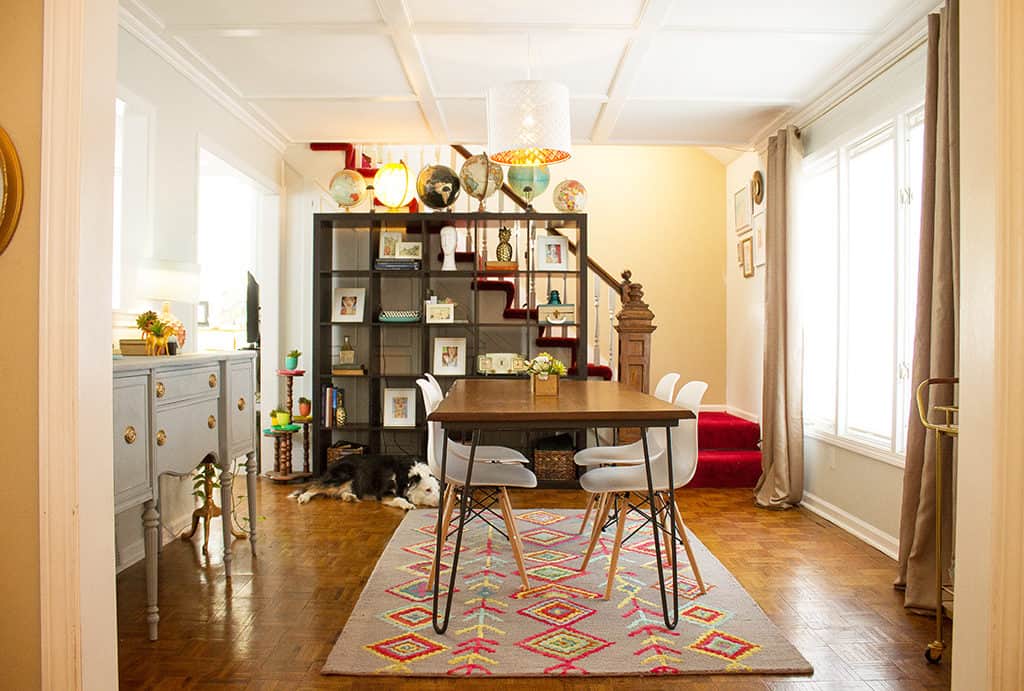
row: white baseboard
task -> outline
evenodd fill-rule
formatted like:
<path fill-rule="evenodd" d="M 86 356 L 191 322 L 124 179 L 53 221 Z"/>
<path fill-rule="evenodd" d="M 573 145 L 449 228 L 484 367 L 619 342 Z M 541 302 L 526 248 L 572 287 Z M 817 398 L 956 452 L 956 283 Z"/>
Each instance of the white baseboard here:
<path fill-rule="evenodd" d="M 805 491 L 800 506 L 823 518 L 886 555 L 894 560 L 898 559 L 899 545 L 898 538 L 886 533 L 857 517 L 811 493 Z"/>
<path fill-rule="evenodd" d="M 726 405 L 724 408 L 725 412 L 740 418 L 760 424 L 759 416 L 753 413 L 732 406 Z"/>
<path fill-rule="evenodd" d="M 726 412 L 727 406 L 724 404 L 703 404 L 699 407 L 701 412 Z"/>
<path fill-rule="evenodd" d="M 117 572 L 119 573 L 138 562 L 144 559 L 145 553 L 145 536 L 126 545 L 119 547 L 117 551 Z M 174 537 L 179 534 L 191 525 L 192 509 L 186 513 L 170 520 L 162 520 L 160 531 L 162 538 L 162 544 L 166 545 L 178 538 Z"/>

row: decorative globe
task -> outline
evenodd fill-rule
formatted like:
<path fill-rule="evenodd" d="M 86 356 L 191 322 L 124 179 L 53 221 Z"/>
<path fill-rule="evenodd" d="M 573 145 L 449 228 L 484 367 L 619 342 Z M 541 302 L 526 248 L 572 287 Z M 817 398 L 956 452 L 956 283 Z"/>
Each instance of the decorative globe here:
<path fill-rule="evenodd" d="M 408 205 L 412 200 L 415 194 L 415 189 L 411 175 L 404 162 L 386 164 L 380 167 L 374 178 L 374 188 L 375 196 L 392 211 Z"/>
<path fill-rule="evenodd" d="M 512 190 L 521 197 L 530 203 L 547 189 L 550 181 L 550 174 L 546 165 L 538 166 L 511 166 L 508 171 L 507 181 Z"/>
<path fill-rule="evenodd" d="M 555 188 L 553 192 L 553 201 L 555 208 L 559 211 L 564 213 L 571 212 L 581 212 L 585 210 L 587 199 L 587 194 L 586 189 L 583 184 L 578 181 L 570 179 L 566 179 L 559 183 Z"/>
<path fill-rule="evenodd" d="M 478 154 L 466 159 L 460 170 L 460 181 L 467 194 L 480 201 L 480 211 L 484 210 L 486 199 L 495 193 L 502 185 L 504 176 L 501 166 L 490 161 L 485 154 Z"/>
<path fill-rule="evenodd" d="M 458 175 L 450 167 L 442 165 L 430 165 L 423 168 L 417 177 L 416 186 L 417 195 L 424 204 L 433 209 L 437 210 L 450 208 L 459 196 L 461 185 Z"/>
<path fill-rule="evenodd" d="M 342 207 L 347 209 L 356 206 L 366 197 L 367 187 L 364 177 L 356 171 L 349 169 L 344 169 L 335 174 L 330 182 L 329 191 L 332 198 Z"/>

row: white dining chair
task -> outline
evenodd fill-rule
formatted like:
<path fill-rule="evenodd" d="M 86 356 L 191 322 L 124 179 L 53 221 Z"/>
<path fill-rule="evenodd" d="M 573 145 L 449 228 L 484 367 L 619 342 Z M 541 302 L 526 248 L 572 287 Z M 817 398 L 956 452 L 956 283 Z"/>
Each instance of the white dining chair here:
<path fill-rule="evenodd" d="M 697 467 L 698 443 L 698 424 L 697 417 L 701 401 L 708 387 L 705 382 L 693 381 L 683 386 L 675 398 L 674 405 L 694 412 L 695 418 L 680 421 L 669 433 L 672 446 L 673 484 L 669 487 L 665 445 L 652 435 L 648 435 L 652 483 L 656 494 L 655 503 L 662 505 L 649 507 L 653 530 L 661 529 L 656 518 L 659 511 L 670 516 L 669 501 L 675 506 L 676 529 L 702 594 L 706 590 L 691 548 L 674 490 L 684 487 L 692 480 Z M 613 510 L 617 515 L 615 540 L 610 560 L 605 599 L 610 599 L 629 506 L 629 494 L 636 492 L 646 496 L 648 491 L 642 448 L 638 458 L 633 459 L 616 458 L 607 462 L 616 464 L 605 467 L 592 467 L 580 479 L 581 486 L 590 493 L 604 496 L 596 513 L 591 538 L 580 569 L 585 571 L 609 514 Z"/>
<path fill-rule="evenodd" d="M 630 464 L 643 461 L 642 441 L 638 441 L 634 443 L 614 446 L 598 446 L 585 449 L 575 454 L 574 461 L 577 466 L 590 467 L 611 464 Z M 673 402 L 676 384 L 681 377 L 678 373 L 670 372 L 661 378 L 655 388 L 654 397 L 666 402 Z M 604 497 L 592 493 L 588 498 L 584 515 L 578 533 L 583 533 L 594 509 L 599 506 Z M 664 442 L 664 430 L 660 428 L 649 432 L 648 437 L 649 445 L 656 440 Z"/>
<path fill-rule="evenodd" d="M 493 488 L 497 494 L 497 500 L 506 531 L 521 577 L 523 587 L 529 589 L 529 583 L 524 560 L 522 542 L 515 520 L 507 488 L 534 488 L 537 484 L 536 475 L 518 463 L 482 462 L 479 454 L 473 468 L 472 489 Z M 456 448 L 462 445 L 448 441 L 440 422 L 428 421 L 427 463 L 432 473 L 441 478 L 441 455 L 447 441 L 448 451 L 444 475 L 445 489 L 441 509 L 443 513 L 441 532 L 443 549 L 451 523 L 451 518 L 458 496 L 464 489 L 469 465 L 468 450 L 465 459 L 456 453 Z M 422 391 L 427 414 L 432 413 L 438 403 L 432 401 L 429 382 L 423 379 L 415 381 Z M 491 511 L 492 504 L 477 503 L 480 510 L 470 513 L 479 515 L 484 511 Z M 433 560 L 428 583 L 432 589 L 434 580 Z M 468 506 L 472 506 L 474 499 L 471 493 L 467 498 Z"/>

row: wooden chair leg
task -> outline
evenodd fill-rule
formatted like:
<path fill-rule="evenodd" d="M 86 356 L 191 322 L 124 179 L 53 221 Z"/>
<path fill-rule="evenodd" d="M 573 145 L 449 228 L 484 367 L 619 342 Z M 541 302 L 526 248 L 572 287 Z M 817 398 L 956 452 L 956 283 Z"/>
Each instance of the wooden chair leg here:
<path fill-rule="evenodd" d="M 592 512 L 598 500 L 598 494 L 589 494 L 584 515 L 579 529 L 578 534 L 582 536 Z"/>
<path fill-rule="evenodd" d="M 505 487 L 501 487 L 499 501 L 503 513 L 510 544 L 520 573 L 524 589 L 529 589 L 530 586 L 522 552 L 522 542 L 516 525 L 513 511 L 509 496 Z"/>
<path fill-rule="evenodd" d="M 658 493 L 655 498 L 659 505 L 658 510 L 663 511 L 664 521 L 662 524 L 667 526 L 667 521 L 669 518 L 669 512 L 668 495 L 663 493 Z M 665 548 L 666 556 L 665 564 L 671 569 L 673 562 L 670 541 L 670 536 L 666 531 L 662 531 L 662 541 Z M 651 529 L 657 529 L 653 525 Z"/>
<path fill-rule="evenodd" d="M 676 512 L 676 525 L 693 572 L 702 594 L 706 594 L 707 591 L 694 556 L 678 504 L 673 493 L 672 499 L 675 504 Z"/>
<path fill-rule="evenodd" d="M 442 538 L 442 559 L 443 557 L 443 549 L 446 543 L 452 513 L 454 508 L 456 495 L 454 484 L 448 483 L 446 489 L 442 505 L 444 513 L 441 532 Z M 432 561 L 427 583 L 427 589 L 432 590 L 435 572 L 433 559 Z"/>
<path fill-rule="evenodd" d="M 618 518 L 614 545 L 610 560 L 606 590 L 604 600 L 610 600 L 617 568 L 617 563 L 621 547 L 629 502 L 623 497 L 616 495 L 612 502 L 618 505 Z"/>
<path fill-rule="evenodd" d="M 579 571 L 585 571 L 601 534 L 603 525 L 607 519 L 607 515 L 609 510 L 609 503 L 610 495 L 606 493 L 601 495 L 598 503 L 598 507 L 594 517 L 595 522 L 592 531 L 591 538 Z"/>

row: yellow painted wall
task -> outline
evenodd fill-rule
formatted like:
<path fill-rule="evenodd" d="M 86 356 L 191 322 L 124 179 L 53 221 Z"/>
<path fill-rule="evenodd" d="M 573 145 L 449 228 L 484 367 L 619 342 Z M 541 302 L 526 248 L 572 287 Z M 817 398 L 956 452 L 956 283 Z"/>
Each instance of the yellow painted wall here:
<path fill-rule="evenodd" d="M 725 165 L 698 148 L 667 146 L 576 146 L 571 161 L 551 167 L 551 185 L 534 207 L 542 211 L 552 211 L 551 191 L 564 178 L 578 178 L 588 189 L 589 254 L 617 277 L 624 268 L 632 269 L 633 281 L 642 284 L 658 328 L 653 335 L 651 388 L 665 372 L 680 372 L 683 382 L 698 378 L 710 384 L 704 404 L 726 403 L 726 331 L 725 248 L 721 238 L 725 221 Z"/>
<path fill-rule="evenodd" d="M 5 479 L 0 484 L 0 587 L 3 614 L 0 618 L 0 689 L 32 689 L 40 686 L 40 630 L 38 476 L 38 430 L 33 412 L 38 408 L 37 381 L 40 167 L 43 4 L 37 0 L 4 0 L 0 18 L 0 65 L 5 65 L 0 103 L 0 125 L 10 134 L 20 155 L 25 179 L 25 198 L 18 231 L 0 261 L 0 374 L 0 411 L 22 411 L 18 424 L 5 427 L 2 459 Z"/>

